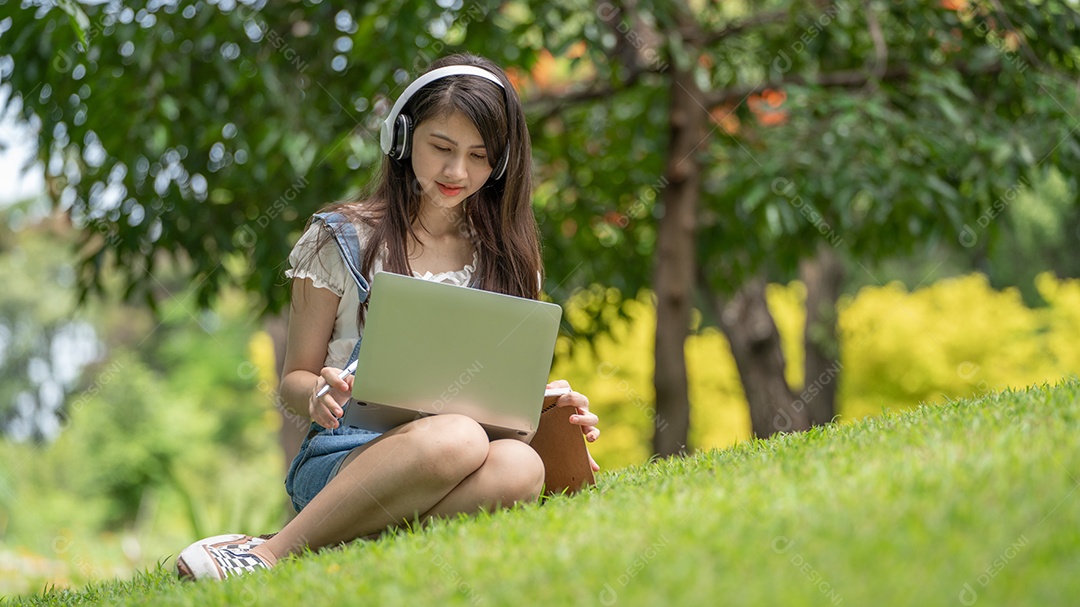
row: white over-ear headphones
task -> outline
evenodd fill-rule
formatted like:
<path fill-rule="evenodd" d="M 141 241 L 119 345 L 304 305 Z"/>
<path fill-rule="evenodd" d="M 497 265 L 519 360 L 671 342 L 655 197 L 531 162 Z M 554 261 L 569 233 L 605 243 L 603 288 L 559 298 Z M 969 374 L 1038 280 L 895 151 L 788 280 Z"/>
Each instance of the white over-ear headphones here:
<path fill-rule="evenodd" d="M 380 144 L 383 152 L 396 160 L 408 158 L 411 152 L 412 130 L 414 126 L 411 117 L 400 113 L 411 97 L 420 89 L 433 81 L 450 76 L 467 75 L 481 77 L 494 83 L 503 89 L 508 114 L 509 116 L 509 95 L 505 86 L 495 74 L 482 68 L 465 65 L 457 65 L 438 68 L 424 74 L 409 85 L 395 103 L 380 130 Z M 509 144 L 498 164 L 493 168 L 492 177 L 497 180 L 503 176 L 509 163 Z"/>

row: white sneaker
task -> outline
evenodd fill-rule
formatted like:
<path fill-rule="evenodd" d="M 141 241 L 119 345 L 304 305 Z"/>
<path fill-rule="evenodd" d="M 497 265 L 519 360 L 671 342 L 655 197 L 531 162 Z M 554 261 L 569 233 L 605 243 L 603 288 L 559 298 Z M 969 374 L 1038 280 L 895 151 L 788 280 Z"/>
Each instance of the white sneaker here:
<path fill-rule="evenodd" d="M 181 579 L 190 580 L 213 579 L 222 580 L 228 577 L 234 577 L 259 569 L 269 569 L 270 565 L 259 556 L 251 552 L 251 549 L 265 542 L 270 536 L 254 537 L 241 534 L 218 535 L 201 540 L 189 546 L 181 552 L 176 561 L 177 573 Z"/>

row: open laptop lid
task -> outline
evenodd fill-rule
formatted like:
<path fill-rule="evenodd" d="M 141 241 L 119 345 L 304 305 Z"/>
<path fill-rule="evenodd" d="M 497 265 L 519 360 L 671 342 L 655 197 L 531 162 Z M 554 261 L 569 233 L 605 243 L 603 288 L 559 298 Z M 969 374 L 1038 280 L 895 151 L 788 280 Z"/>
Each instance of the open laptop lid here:
<path fill-rule="evenodd" d="M 382 432 L 422 416 L 443 413 L 461 413 L 479 421 L 493 437 L 511 437 L 528 441 L 536 430 L 562 312 L 558 305 L 379 271 L 372 279 L 372 295 L 367 314 L 353 391 L 355 402 L 348 407 L 342 423 Z"/>

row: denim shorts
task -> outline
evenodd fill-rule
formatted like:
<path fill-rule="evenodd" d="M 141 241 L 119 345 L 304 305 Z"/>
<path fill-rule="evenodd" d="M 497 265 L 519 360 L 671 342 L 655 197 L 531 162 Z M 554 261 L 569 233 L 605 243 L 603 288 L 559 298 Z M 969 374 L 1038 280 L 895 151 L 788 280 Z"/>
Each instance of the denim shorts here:
<path fill-rule="evenodd" d="M 328 483 L 337 473 L 343 461 L 352 450 L 366 444 L 379 437 L 382 433 L 363 429 L 341 425 L 334 429 L 327 429 L 313 422 L 309 434 L 303 442 L 297 455 L 291 463 L 285 482 L 286 489 L 297 512 L 307 505 Z"/>

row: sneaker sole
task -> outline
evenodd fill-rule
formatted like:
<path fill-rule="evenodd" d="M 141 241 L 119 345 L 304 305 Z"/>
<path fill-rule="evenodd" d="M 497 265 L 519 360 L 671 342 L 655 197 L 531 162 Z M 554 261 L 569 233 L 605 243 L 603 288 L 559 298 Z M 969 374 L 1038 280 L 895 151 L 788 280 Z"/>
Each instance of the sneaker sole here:
<path fill-rule="evenodd" d="M 228 534 L 207 538 L 190 545 L 181 552 L 176 561 L 177 573 L 181 580 L 192 581 L 208 578 L 218 580 L 225 579 L 214 558 L 207 551 L 204 546 L 217 543 L 238 541 L 248 536 L 241 534 Z"/>

